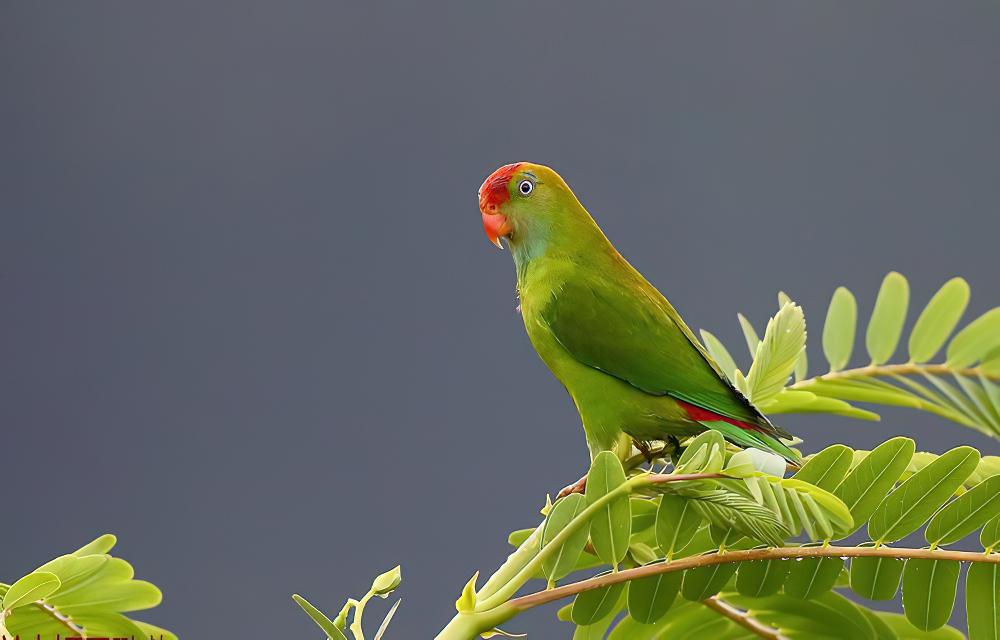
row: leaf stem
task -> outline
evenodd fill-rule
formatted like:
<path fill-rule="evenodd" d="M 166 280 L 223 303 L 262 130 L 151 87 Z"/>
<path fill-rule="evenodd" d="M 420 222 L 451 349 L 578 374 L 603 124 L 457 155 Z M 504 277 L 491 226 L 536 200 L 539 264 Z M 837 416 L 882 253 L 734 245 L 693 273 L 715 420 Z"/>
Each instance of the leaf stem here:
<path fill-rule="evenodd" d="M 1000 373 L 987 372 L 978 367 L 954 368 L 944 364 L 929 364 L 903 363 L 901 364 L 867 365 L 867 366 L 831 372 L 796 382 L 788 387 L 792 389 L 804 390 L 811 381 L 818 380 L 828 381 L 872 377 L 886 377 L 900 375 L 919 375 L 923 374 L 942 375 L 959 375 L 967 377 L 976 377 L 980 375 L 993 380 L 1000 380 Z"/>
<path fill-rule="evenodd" d="M 36 601 L 34 604 L 47 613 L 57 621 L 65 626 L 71 631 L 76 634 L 84 635 L 84 627 L 77 624 L 64 614 L 63 614 L 54 606 L 41 601 Z"/>
<path fill-rule="evenodd" d="M 784 640 L 784 637 L 777 630 L 758 621 L 747 613 L 723 601 L 716 596 L 713 596 L 701 602 L 707 607 L 713 610 L 759 637 L 771 640 Z"/>
<path fill-rule="evenodd" d="M 349 629 L 356 640 L 364 640 L 364 636 L 362 626 L 362 618 L 365 607 L 368 602 L 374 595 L 374 591 L 370 589 L 354 606 L 354 613 L 352 622 Z"/>
<path fill-rule="evenodd" d="M 610 585 L 659 574 L 686 570 L 698 567 L 756 560 L 789 559 L 812 557 L 881 557 L 905 559 L 911 558 L 1000 564 L 1000 554 L 931 549 L 880 547 L 851 547 L 829 546 L 825 547 L 787 547 L 755 549 L 742 551 L 728 551 L 724 554 L 709 554 L 684 558 L 674 561 L 651 564 L 607 574 L 512 599 L 507 603 L 519 611 L 529 609 L 588 591 Z"/>
<path fill-rule="evenodd" d="M 724 478 L 729 477 L 720 473 L 691 473 L 689 474 L 643 474 L 632 477 L 588 506 L 564 528 L 542 549 L 521 566 L 507 582 L 501 585 L 495 583 L 491 577 L 492 588 L 488 596 L 481 591 L 477 594 L 479 601 L 476 607 L 476 612 L 483 612 L 498 606 L 516 593 L 538 570 L 546 558 L 559 551 L 559 546 L 599 511 L 603 506 L 622 495 L 627 495 L 650 485 Z"/>

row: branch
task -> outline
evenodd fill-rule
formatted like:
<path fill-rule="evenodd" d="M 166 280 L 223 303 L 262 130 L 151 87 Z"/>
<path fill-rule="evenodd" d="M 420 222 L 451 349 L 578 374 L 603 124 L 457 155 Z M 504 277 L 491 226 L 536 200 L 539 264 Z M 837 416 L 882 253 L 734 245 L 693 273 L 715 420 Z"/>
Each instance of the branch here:
<path fill-rule="evenodd" d="M 900 375 L 918 375 L 922 374 L 941 375 L 947 375 L 952 374 L 967 377 L 977 377 L 981 375 L 989 379 L 1000 381 L 1000 373 L 989 372 L 979 367 L 957 368 L 950 367 L 945 364 L 925 364 L 906 363 L 900 364 L 871 365 L 827 373 L 793 383 L 789 388 L 803 390 L 812 380 L 830 381 L 871 377 L 892 377 Z"/>
<path fill-rule="evenodd" d="M 656 563 L 603 575 L 512 599 L 507 603 L 519 612 L 601 587 L 659 574 L 686 570 L 698 567 L 755 560 L 788 559 L 812 557 L 866 557 L 911 558 L 1000 564 L 1000 554 L 993 554 L 935 549 L 896 548 L 884 547 L 847 547 L 828 546 L 824 547 L 787 547 L 732 551 L 684 558 L 674 561 Z"/>
<path fill-rule="evenodd" d="M 768 626 L 761 623 L 746 613 L 721 600 L 716 595 L 703 601 L 702 604 L 755 634 L 756 636 L 770 640 L 785 640 L 778 631 Z"/>

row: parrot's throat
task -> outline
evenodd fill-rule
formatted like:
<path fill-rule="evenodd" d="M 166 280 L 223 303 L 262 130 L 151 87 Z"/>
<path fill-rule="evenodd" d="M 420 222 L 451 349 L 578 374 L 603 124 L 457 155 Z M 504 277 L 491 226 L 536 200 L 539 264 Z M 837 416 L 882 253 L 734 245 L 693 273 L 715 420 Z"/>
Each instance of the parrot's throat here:
<path fill-rule="evenodd" d="M 535 261 L 545 255 L 549 246 L 549 234 L 547 229 L 537 228 L 529 230 L 515 231 L 508 237 L 508 246 L 514 261 L 519 281 L 521 280 Z"/>

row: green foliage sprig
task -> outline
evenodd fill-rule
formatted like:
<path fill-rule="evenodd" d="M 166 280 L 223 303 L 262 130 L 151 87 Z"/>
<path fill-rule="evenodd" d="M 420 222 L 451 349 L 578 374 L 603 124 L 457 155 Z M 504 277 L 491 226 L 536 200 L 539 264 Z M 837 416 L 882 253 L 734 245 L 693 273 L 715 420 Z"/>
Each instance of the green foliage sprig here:
<path fill-rule="evenodd" d="M 877 421 L 879 414 L 853 405 L 857 402 L 908 407 L 931 412 L 1000 439 L 1000 307 L 992 308 L 952 336 L 966 309 L 971 292 L 965 280 L 956 277 L 943 284 L 919 315 L 908 338 L 908 360 L 890 364 L 901 342 L 909 304 L 909 285 L 905 277 L 893 271 L 884 278 L 864 335 L 869 364 L 849 369 L 854 348 L 858 314 L 856 298 L 846 287 L 837 288 L 828 307 L 822 334 L 823 352 L 829 366 L 828 373 L 807 378 L 808 363 L 805 348 L 806 330 L 801 310 L 784 294 L 779 294 L 779 311 L 769 322 L 762 340 L 746 317 L 738 316 L 753 360 L 746 378 L 728 350 L 711 332 L 701 331 L 706 347 L 732 381 L 766 413 L 827 413 Z M 943 361 L 931 362 L 943 350 Z"/>
<path fill-rule="evenodd" d="M 401 569 L 398 565 L 392 569 L 377 576 L 368 591 L 359 599 L 349 598 L 334 620 L 331 620 L 317 608 L 299 594 L 293 594 L 292 598 L 326 634 L 329 640 L 347 640 L 346 632 L 350 632 L 354 640 L 365 640 L 362 625 L 364 612 L 369 601 L 374 597 L 386 598 L 401 585 Z M 402 600 L 398 598 L 384 617 L 373 639 L 381 640 Z M 350 626 L 347 625 L 347 619 L 353 610 L 353 617 Z"/>
<path fill-rule="evenodd" d="M 51 637 L 73 635 L 84 637 L 126 637 L 177 640 L 175 634 L 150 624 L 127 617 L 123 613 L 156 607 L 163 596 L 157 586 L 145 581 L 135 580 L 132 566 L 121 558 L 112 557 L 109 552 L 116 544 L 116 536 L 105 534 L 72 553 L 57 557 L 10 584 L 0 584 L 0 637 Z"/>
<path fill-rule="evenodd" d="M 518 549 L 482 589 L 465 591 L 465 605 L 438 638 L 467 638 L 487 632 L 526 609 L 573 596 L 574 600 L 559 616 L 577 625 L 575 638 L 633 638 L 684 637 L 683 629 L 717 629 L 720 637 L 814 637 L 819 627 L 856 630 L 848 638 L 962 637 L 958 631 L 944 626 L 953 609 L 961 562 L 972 565 L 967 578 L 969 634 L 977 640 L 1000 628 L 1000 593 L 984 583 L 1000 576 L 1000 554 L 995 553 L 1000 517 L 1000 476 L 993 473 L 1000 461 L 963 446 L 940 455 L 921 454 L 916 464 L 913 440 L 895 437 L 870 452 L 855 452 L 839 444 L 813 455 L 791 479 L 760 472 L 747 452 L 730 452 L 717 433 L 709 432 L 692 439 L 672 473 L 655 473 L 638 468 L 627 471 L 610 451 L 598 455 L 590 473 L 603 481 L 585 496 L 567 496 L 546 509 L 547 517 L 537 528 L 512 533 Z M 891 599 L 901 586 L 906 607 L 904 620 L 870 610 L 835 592 L 848 589 L 869 599 Z M 593 577 L 557 586 L 562 577 L 597 566 L 611 569 Z M 928 547 L 896 547 L 893 543 L 923 528 Z M 983 552 L 956 551 L 946 548 L 977 533 Z M 514 594 L 531 579 L 544 579 L 547 589 L 516 598 Z M 845 546 L 837 542 L 866 527 L 869 541 Z"/>

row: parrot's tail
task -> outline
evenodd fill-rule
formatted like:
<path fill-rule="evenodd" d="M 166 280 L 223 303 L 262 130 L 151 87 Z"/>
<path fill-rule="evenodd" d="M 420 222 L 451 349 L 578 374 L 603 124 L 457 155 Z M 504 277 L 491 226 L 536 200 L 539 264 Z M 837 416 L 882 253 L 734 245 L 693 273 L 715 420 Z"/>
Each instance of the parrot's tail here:
<path fill-rule="evenodd" d="M 793 450 L 776 438 L 760 431 L 742 428 L 721 420 L 711 421 L 706 420 L 698 422 L 707 428 L 718 432 L 728 441 L 742 448 L 754 448 L 779 455 L 795 468 L 799 468 L 801 464 L 801 457 Z"/>

